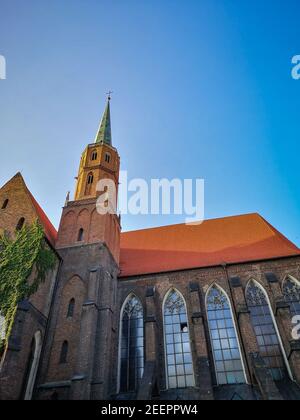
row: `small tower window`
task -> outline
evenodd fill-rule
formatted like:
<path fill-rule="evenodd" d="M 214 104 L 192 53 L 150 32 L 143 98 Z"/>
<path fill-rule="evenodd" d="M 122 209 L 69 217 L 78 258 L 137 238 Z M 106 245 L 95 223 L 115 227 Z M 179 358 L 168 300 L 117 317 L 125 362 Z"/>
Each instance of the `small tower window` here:
<path fill-rule="evenodd" d="M 60 360 L 60 364 L 63 364 L 67 363 L 68 349 L 69 346 L 68 341 L 64 341 L 61 348 Z"/>
<path fill-rule="evenodd" d="M 90 185 L 93 183 L 94 177 L 92 173 L 88 175 L 88 178 L 87 183 Z"/>
<path fill-rule="evenodd" d="M 76 299 L 72 298 L 69 303 L 68 307 L 67 318 L 73 318 L 74 314 L 75 304 L 75 300 Z"/>
<path fill-rule="evenodd" d="M 3 204 L 2 207 L 2 209 L 6 209 L 8 205 L 9 201 L 10 200 L 6 199 Z"/>
<path fill-rule="evenodd" d="M 23 228 L 25 222 L 25 218 L 22 217 L 18 222 L 17 227 L 16 225 L 16 230 L 19 231 Z"/>
<path fill-rule="evenodd" d="M 110 163 L 111 157 L 109 153 L 106 153 L 105 156 L 105 162 Z"/>
<path fill-rule="evenodd" d="M 94 179 L 94 177 L 93 172 L 90 172 L 87 176 L 87 180 L 86 184 L 85 195 L 91 195 L 92 190 L 92 186 Z"/>
<path fill-rule="evenodd" d="M 84 237 L 84 230 L 81 228 L 78 233 L 78 239 L 77 237 L 78 242 L 79 242 L 83 241 Z"/>
<path fill-rule="evenodd" d="M 91 160 L 93 161 L 97 160 L 98 156 L 98 154 L 96 150 L 94 150 L 91 155 Z"/>

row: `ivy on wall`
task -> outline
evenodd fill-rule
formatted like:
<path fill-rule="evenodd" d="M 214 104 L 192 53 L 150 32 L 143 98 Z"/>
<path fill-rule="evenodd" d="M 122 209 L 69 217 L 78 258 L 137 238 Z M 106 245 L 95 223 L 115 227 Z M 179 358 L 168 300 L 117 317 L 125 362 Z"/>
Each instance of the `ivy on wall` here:
<path fill-rule="evenodd" d="M 56 257 L 45 241 L 43 228 L 37 220 L 36 222 L 29 226 L 24 226 L 20 231 L 16 232 L 15 237 L 11 238 L 7 235 L 0 236 L 0 308 L 2 319 L 2 324 L 5 325 L 5 332 L 3 328 L 0 337 L 0 359 L 7 344 L 12 329 L 17 308 L 19 302 L 28 298 L 37 291 L 40 284 L 45 281 L 47 273 L 55 268 L 56 261 Z M 32 272 L 35 275 L 31 276 Z"/>

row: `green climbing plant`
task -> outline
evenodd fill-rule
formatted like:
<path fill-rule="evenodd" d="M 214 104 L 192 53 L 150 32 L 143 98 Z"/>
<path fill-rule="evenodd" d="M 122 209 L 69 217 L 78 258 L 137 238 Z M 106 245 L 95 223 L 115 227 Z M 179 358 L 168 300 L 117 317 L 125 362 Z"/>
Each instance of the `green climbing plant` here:
<path fill-rule="evenodd" d="M 44 238 L 44 232 L 42 227 L 38 221 L 29 226 L 25 226 L 15 234 L 14 238 L 10 238 L 7 234 L 0 235 L 0 308 L 2 320 L 2 332 L 0 336 L 0 358 L 3 353 L 8 341 L 12 329 L 17 308 L 19 302 L 28 298 L 37 291 L 40 284 L 45 281 L 47 273 L 55 267 L 56 261 L 55 255 L 46 242 Z"/>

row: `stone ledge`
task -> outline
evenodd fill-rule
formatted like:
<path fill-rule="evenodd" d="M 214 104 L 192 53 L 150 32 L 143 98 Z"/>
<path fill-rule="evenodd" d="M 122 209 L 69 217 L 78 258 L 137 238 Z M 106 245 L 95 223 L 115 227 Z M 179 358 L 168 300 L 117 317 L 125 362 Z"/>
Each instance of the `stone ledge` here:
<path fill-rule="evenodd" d="M 71 381 L 61 381 L 59 382 L 51 382 L 40 385 L 38 387 L 39 391 L 41 389 L 45 389 L 62 388 L 66 388 L 71 386 Z"/>

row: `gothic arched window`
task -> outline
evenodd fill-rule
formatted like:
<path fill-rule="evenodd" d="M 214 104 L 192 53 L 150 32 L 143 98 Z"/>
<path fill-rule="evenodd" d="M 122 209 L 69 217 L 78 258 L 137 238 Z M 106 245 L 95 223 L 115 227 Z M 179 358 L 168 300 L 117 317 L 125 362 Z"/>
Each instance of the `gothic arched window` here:
<path fill-rule="evenodd" d="M 300 284 L 295 280 L 289 276 L 288 276 L 284 282 L 283 289 L 283 293 L 285 301 L 289 303 L 292 316 L 299 315 L 300 315 Z"/>
<path fill-rule="evenodd" d="M 166 351 L 166 363 L 168 388 L 183 388 L 195 386 L 190 340 L 189 328 L 185 303 L 184 299 L 181 294 L 175 290 L 171 290 L 168 294 L 164 304 L 163 312 L 164 316 L 164 327 Z"/>
<path fill-rule="evenodd" d="M 40 331 L 37 331 L 34 336 L 31 342 L 30 350 L 26 367 L 24 379 L 22 389 L 22 398 L 25 400 L 31 400 L 32 398 L 35 383 L 38 369 L 39 363 L 42 347 L 42 335 Z"/>
<path fill-rule="evenodd" d="M 25 218 L 23 216 L 18 222 L 16 228 L 17 231 L 20 231 L 23 227 L 25 222 Z"/>
<path fill-rule="evenodd" d="M 244 383 L 246 382 L 243 364 L 234 321 L 229 300 L 224 291 L 217 286 L 212 286 L 207 295 L 206 302 L 210 334 L 214 358 L 216 374 L 218 385 L 237 384 Z"/>
<path fill-rule="evenodd" d="M 126 302 L 121 315 L 121 337 L 120 350 L 121 354 L 120 361 L 120 392 L 128 392 L 137 390 L 139 382 L 142 378 L 144 370 L 144 325 L 143 308 L 139 299 L 135 296 L 131 295 Z"/>
<path fill-rule="evenodd" d="M 282 380 L 286 375 L 286 369 L 281 347 L 279 337 L 272 314 L 269 302 L 266 293 L 260 285 L 255 281 L 251 280 L 248 285 L 246 291 L 246 298 L 251 317 L 251 321 L 255 332 L 260 352 L 260 354 L 263 358 L 275 381 Z"/>
<path fill-rule="evenodd" d="M 72 318 L 74 315 L 75 304 L 75 300 L 76 299 L 72 298 L 69 303 L 68 307 L 67 318 Z"/>
<path fill-rule="evenodd" d="M 68 341 L 64 341 L 61 348 L 60 359 L 60 364 L 64 364 L 67 363 L 68 350 L 69 346 Z"/>

